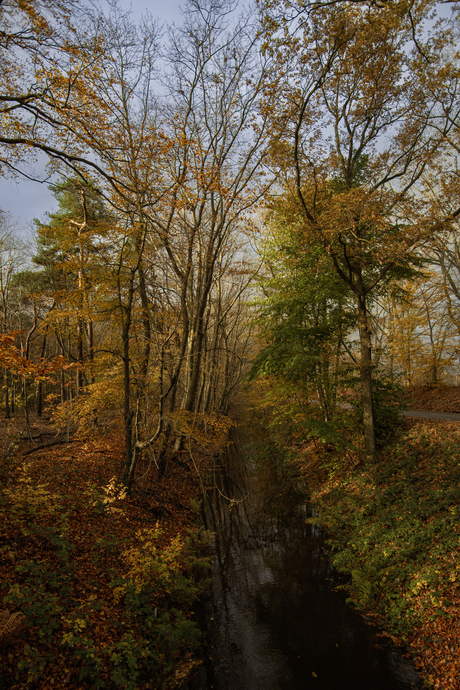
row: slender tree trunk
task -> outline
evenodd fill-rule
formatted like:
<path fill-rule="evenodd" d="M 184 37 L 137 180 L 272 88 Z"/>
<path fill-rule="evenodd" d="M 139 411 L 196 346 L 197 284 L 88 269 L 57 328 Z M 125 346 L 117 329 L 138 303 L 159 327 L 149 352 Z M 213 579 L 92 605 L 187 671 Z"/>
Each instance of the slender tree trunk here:
<path fill-rule="evenodd" d="M 360 344 L 360 377 L 363 413 L 363 421 L 365 440 L 366 457 L 371 460 L 374 457 L 376 448 L 375 435 L 375 425 L 373 404 L 372 383 L 372 358 L 371 337 L 364 290 L 361 290 L 357 295 L 357 310 Z"/>
<path fill-rule="evenodd" d="M 182 405 L 183 410 L 189 412 L 193 411 L 197 400 L 199 379 L 201 368 L 201 363 L 203 339 L 201 320 L 197 330 L 192 329 L 190 346 L 188 355 L 189 365 L 189 373 L 186 392 Z M 184 438 L 181 432 L 177 437 L 174 446 L 174 452 L 182 450 Z"/>
<path fill-rule="evenodd" d="M 130 337 L 132 304 L 132 300 L 134 292 L 134 275 L 130 286 L 127 306 L 125 308 L 125 315 L 122 330 L 123 354 L 124 390 L 124 419 L 125 441 L 125 459 L 126 463 L 125 472 L 125 481 L 130 473 L 134 474 L 131 466 L 133 458 L 133 442 L 132 433 L 133 411 L 131 407 L 130 349 Z"/>
<path fill-rule="evenodd" d="M 182 409 L 189 411 L 193 411 L 197 395 L 201 369 L 203 351 L 205 335 L 205 313 L 211 285 L 211 281 L 209 277 L 204 286 L 191 331 L 191 339 L 189 353 L 189 374 L 187 384 L 186 394 L 183 402 Z"/>
<path fill-rule="evenodd" d="M 143 268 L 140 265 L 139 272 L 139 291 L 141 299 L 142 313 L 143 339 L 143 344 L 142 357 L 140 371 L 141 385 L 144 385 L 147 377 L 150 356 L 151 348 L 151 334 L 150 309 L 146 286 L 145 275 Z"/>
<path fill-rule="evenodd" d="M 66 400 L 65 377 L 65 374 L 64 369 L 61 368 L 60 375 L 60 392 L 61 404 L 64 404 Z M 64 350 L 62 342 L 59 341 L 60 347 L 60 355 L 64 357 Z"/>
<path fill-rule="evenodd" d="M 79 316 L 77 326 L 77 354 L 78 368 L 76 374 L 76 394 L 78 397 L 81 393 L 83 388 L 83 372 L 81 367 L 83 366 L 83 334 L 84 326 L 83 319 Z"/>
<path fill-rule="evenodd" d="M 190 323 L 187 302 L 187 297 L 188 275 L 182 280 L 181 299 L 181 313 L 182 331 L 179 346 L 179 351 L 171 382 L 171 388 L 169 404 L 170 413 L 174 412 L 180 373 L 183 366 L 183 363 L 187 356 L 187 347 L 190 340 Z M 164 445 L 158 462 L 162 475 L 165 471 L 165 459 L 166 445 Z M 180 450 L 182 441 L 182 435 L 179 435 L 176 439 L 174 447 L 175 451 Z M 165 430 L 165 435 L 167 439 L 174 430 L 170 421 Z"/>
<path fill-rule="evenodd" d="M 89 356 L 90 366 L 90 374 L 89 381 L 91 384 L 95 384 L 94 363 L 94 335 L 93 322 L 89 321 L 86 325 L 87 343 L 87 348 Z"/>
<path fill-rule="evenodd" d="M 30 425 L 29 407 L 28 400 L 28 381 L 27 377 L 24 377 L 23 381 L 24 409 L 26 424 L 27 433 L 30 441 L 32 439 L 32 435 Z M 25 347 L 25 355 L 26 359 L 30 359 L 30 348 L 31 338 L 37 327 L 37 311 L 34 307 L 34 322 L 32 327 L 27 335 Z"/>
<path fill-rule="evenodd" d="M 11 415 L 10 408 L 9 394 L 8 381 L 8 370 L 4 368 L 3 381 L 4 379 L 5 401 L 5 419 L 10 419 Z"/>
<path fill-rule="evenodd" d="M 222 327 L 221 344 L 221 348 L 226 353 L 224 365 L 222 371 L 218 370 L 218 374 L 222 381 L 222 393 L 218 395 L 218 380 L 216 380 L 213 407 L 218 409 L 221 412 L 225 414 L 231 389 L 230 378 L 231 373 L 230 358 L 230 346 L 228 333 L 226 328 Z"/>
<path fill-rule="evenodd" d="M 320 407 L 322 411 L 325 423 L 330 421 L 328 400 L 327 395 L 321 382 L 321 368 L 319 365 L 317 369 L 318 375 L 318 382 L 316 387 L 319 401 Z"/>
<path fill-rule="evenodd" d="M 206 376 L 204 378 L 204 387 L 202 407 L 203 412 L 207 413 L 210 408 L 210 405 L 212 389 L 217 387 L 218 383 L 218 374 L 217 370 L 218 354 L 217 356 L 220 331 L 221 308 L 220 293 L 219 294 L 219 299 L 218 306 L 216 310 L 215 319 L 211 343 L 209 347 L 210 352 L 209 361 L 209 369 Z"/>
<path fill-rule="evenodd" d="M 191 346 L 191 352 L 190 356 L 191 360 L 191 364 L 190 375 L 188 383 L 186 396 L 183 405 L 183 410 L 191 411 L 194 409 L 196 400 L 198 395 L 198 389 L 201 366 L 203 346 L 203 333 L 198 331 L 194 336 Z"/>
<path fill-rule="evenodd" d="M 37 416 L 41 418 L 43 411 L 43 382 L 39 379 L 37 386 L 36 400 L 37 400 L 36 404 Z M 43 338 L 41 350 L 40 355 L 40 359 L 43 360 L 45 356 L 46 347 L 47 339 L 47 332 L 45 331 Z"/>
<path fill-rule="evenodd" d="M 126 469 L 128 473 L 131 469 L 132 455 L 132 431 L 133 413 L 130 402 L 130 375 L 129 344 L 127 348 L 124 347 L 124 359 L 123 363 L 124 373 L 124 419 L 125 441 L 125 447 Z"/>

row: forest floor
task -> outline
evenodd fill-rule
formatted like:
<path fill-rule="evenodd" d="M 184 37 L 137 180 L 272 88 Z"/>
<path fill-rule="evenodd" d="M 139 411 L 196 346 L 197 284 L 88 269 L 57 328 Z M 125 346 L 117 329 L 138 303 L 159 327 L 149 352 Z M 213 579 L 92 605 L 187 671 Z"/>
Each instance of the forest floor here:
<path fill-rule="evenodd" d="M 406 393 L 404 397 L 405 402 L 414 410 L 453 413 L 460 413 L 460 387 L 452 386 L 418 386 L 409 389 Z"/>
<path fill-rule="evenodd" d="M 31 418 L 32 441 L 28 440 L 22 414 L 11 420 L 1 420 L 0 439 L 0 690 L 119 688 L 135 689 L 180 688 L 198 666 L 200 634 L 193 620 L 193 609 L 206 568 L 200 553 L 206 553 L 208 537 L 196 527 L 199 483 L 212 472 L 212 453 L 199 448 L 168 461 L 164 476 L 153 465 L 146 486 L 126 498 L 118 483 L 123 469 L 124 448 L 121 429 L 114 419 L 88 437 L 42 447 L 57 440 L 49 419 Z M 439 690 L 460 690 L 460 423 L 410 418 L 403 420 L 401 434 L 385 452 L 385 462 L 365 470 L 350 457 L 343 472 L 320 457 L 316 467 L 310 456 L 304 473 L 313 477 L 315 503 L 322 505 L 339 568 L 353 576 L 349 595 L 364 612 L 373 611 L 395 642 L 406 645 L 428 685 Z M 406 401 L 413 409 L 460 413 L 460 389 L 452 387 L 420 387 L 407 392 Z M 140 483 L 149 461 L 146 457 L 137 474 Z"/>
<path fill-rule="evenodd" d="M 374 617 L 396 644 L 406 648 L 427 687 L 443 690 L 460 690 L 460 422 L 428 419 L 403 418 L 397 435 L 383 447 L 374 464 L 365 463 L 352 450 L 339 457 L 325 451 L 319 452 L 310 445 L 298 464 L 312 490 L 312 500 L 319 509 L 322 523 L 330 536 L 334 565 L 349 577 L 348 594 L 359 610 Z M 418 387 L 406 392 L 405 401 L 412 409 L 440 412 L 460 412 L 460 388 L 441 386 L 435 388 Z"/>
<path fill-rule="evenodd" d="M 196 555 L 207 551 L 192 504 L 199 492 L 196 464 L 205 465 L 210 459 L 197 451 L 192 462 L 187 454 L 168 462 L 164 476 L 153 465 L 143 491 L 137 489 L 128 498 L 119 482 L 123 471 L 124 451 L 121 428 L 114 419 L 103 428 L 95 429 L 90 437 L 51 445 L 57 436 L 48 419 L 31 418 L 32 441 L 28 440 L 23 415 L 1 422 L 0 437 L 0 689 L 18 690 L 23 688 L 79 690 L 85 688 L 179 688 L 199 662 L 193 654 L 200 642 L 200 633 L 193 620 L 193 608 L 200 591 L 199 581 L 206 573 L 206 560 Z M 147 467 L 141 463 L 136 477 L 140 480 Z"/>

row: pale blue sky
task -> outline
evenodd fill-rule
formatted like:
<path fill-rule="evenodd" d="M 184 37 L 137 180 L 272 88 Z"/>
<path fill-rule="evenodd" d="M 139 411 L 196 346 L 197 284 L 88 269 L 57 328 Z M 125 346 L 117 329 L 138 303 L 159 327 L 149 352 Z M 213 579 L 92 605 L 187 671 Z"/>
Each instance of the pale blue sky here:
<path fill-rule="evenodd" d="M 34 218 L 44 219 L 46 212 L 53 211 L 56 207 L 56 203 L 47 185 L 23 179 L 17 181 L 0 177 L 0 209 L 11 214 L 13 220 L 17 222 L 17 226 L 21 234 L 28 235 Z M 121 0 L 120 5 L 127 8 L 131 6 L 134 18 L 139 19 L 146 9 L 161 21 L 180 24 L 182 18 L 180 12 L 181 0 Z M 103 1 L 99 4 L 104 5 Z"/>
<path fill-rule="evenodd" d="M 13 220 L 24 235 L 28 234 L 34 218 L 44 219 L 46 211 L 51 212 L 56 208 L 56 203 L 46 184 L 25 180 L 16 180 L 0 178 L 0 210 L 10 212 Z M 147 8 L 152 16 L 163 22 L 180 24 L 182 20 L 180 9 L 183 0 L 119 0 L 120 5 L 127 8 L 131 7 L 134 19 L 139 19 Z M 440 15 L 448 16 L 452 10 L 451 5 L 441 6 Z M 106 0 L 99 0 L 99 5 L 104 6 Z M 47 159 L 43 156 L 43 170 Z M 240 7 L 244 4 L 240 1 Z"/>

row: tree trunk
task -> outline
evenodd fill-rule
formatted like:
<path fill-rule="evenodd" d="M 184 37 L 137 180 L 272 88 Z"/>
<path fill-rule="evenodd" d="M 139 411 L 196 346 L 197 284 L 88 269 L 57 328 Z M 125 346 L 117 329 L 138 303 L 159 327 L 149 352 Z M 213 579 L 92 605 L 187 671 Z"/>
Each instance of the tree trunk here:
<path fill-rule="evenodd" d="M 139 290 L 141 299 L 142 313 L 143 339 L 142 356 L 140 370 L 140 374 L 141 386 L 144 386 L 146 381 L 148 371 L 151 348 L 151 334 L 150 309 L 146 286 L 145 275 L 142 265 L 139 268 Z"/>
<path fill-rule="evenodd" d="M 366 457 L 371 460 L 374 457 L 376 448 L 375 435 L 375 425 L 373 405 L 372 382 L 372 360 L 371 337 L 367 312 L 364 289 L 356 293 L 357 301 L 357 311 L 360 342 L 360 377 L 363 413 L 363 421 L 365 440 Z"/>
<path fill-rule="evenodd" d="M 83 319 L 79 316 L 77 326 L 77 354 L 78 368 L 76 374 L 76 396 L 78 396 L 82 393 L 83 385 L 83 372 L 81 367 L 83 366 L 83 334 L 84 326 Z"/>
<path fill-rule="evenodd" d="M 60 400 L 63 405 L 66 401 L 65 375 L 65 374 L 64 370 L 65 369 L 61 368 L 60 373 Z M 59 341 L 60 349 L 60 355 L 64 357 L 64 350 L 63 345 L 61 341 Z"/>
<path fill-rule="evenodd" d="M 36 393 L 37 399 L 36 408 L 38 417 L 42 417 L 43 407 L 43 383 L 40 379 L 37 385 L 37 395 Z M 47 339 L 47 331 L 45 331 L 43 338 L 41 350 L 40 355 L 40 359 L 43 360 L 45 356 L 46 347 Z"/>
<path fill-rule="evenodd" d="M 123 353 L 124 391 L 124 419 L 125 441 L 125 459 L 126 463 L 125 470 L 125 481 L 132 470 L 131 466 L 132 460 L 132 430 L 133 412 L 131 408 L 131 400 L 130 361 L 130 339 L 131 317 L 131 310 L 133 287 L 131 284 L 130 294 L 128 300 L 128 305 L 125 310 L 125 317 L 122 329 Z"/>
<path fill-rule="evenodd" d="M 87 343 L 87 348 L 89 356 L 90 366 L 90 373 L 89 380 L 90 384 L 95 384 L 94 361 L 94 337 L 93 322 L 89 321 L 86 325 Z"/>
<path fill-rule="evenodd" d="M 9 391 L 8 384 L 8 370 L 4 368 L 4 377 L 5 399 L 5 419 L 10 419 L 11 415 L 10 410 Z"/>

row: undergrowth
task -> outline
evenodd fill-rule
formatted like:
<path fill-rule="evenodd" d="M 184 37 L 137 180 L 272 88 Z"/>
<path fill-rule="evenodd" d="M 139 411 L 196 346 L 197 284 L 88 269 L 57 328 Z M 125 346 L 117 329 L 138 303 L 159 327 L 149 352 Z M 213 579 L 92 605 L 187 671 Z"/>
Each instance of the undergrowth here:
<path fill-rule="evenodd" d="M 14 639 L 0 650 L 3 667 L 0 687 L 13 689 L 56 687 L 144 689 L 177 688 L 196 663 L 192 653 L 200 644 L 201 633 L 193 619 L 193 607 L 206 581 L 209 560 L 198 555 L 208 543 L 210 537 L 200 529 L 167 539 L 160 525 L 134 510 L 123 488 L 113 479 L 105 484 L 92 481 L 82 473 L 80 486 L 70 501 L 68 494 L 54 492 L 49 482 L 38 482 L 33 463 L 12 462 L 10 457 L 0 480 L 0 546 L 2 581 L 0 593 L 0 610 L 21 616 L 21 626 Z"/>
<path fill-rule="evenodd" d="M 316 497 L 334 549 L 334 563 L 340 571 L 351 573 L 350 596 L 357 605 L 376 607 L 393 632 L 404 635 L 429 617 L 443 615 L 444 598 L 460 576 L 460 507 L 460 439 L 428 436 L 417 428 L 385 451 L 370 468 L 358 470 L 324 490 Z"/>
<path fill-rule="evenodd" d="M 444 628 L 447 635 L 453 623 L 458 627 L 458 605 L 460 597 L 460 433 L 450 427 L 419 425 L 402 434 L 382 451 L 372 465 L 357 464 L 354 468 L 345 468 L 317 484 L 312 499 L 320 511 L 321 523 L 327 530 L 335 567 L 349 577 L 347 589 L 350 602 L 360 609 L 377 615 L 380 622 L 390 634 L 414 648 L 428 683 L 441 688 L 456 688 L 459 672 L 457 652 L 447 644 L 438 660 L 443 665 L 444 681 L 436 681 L 436 664 L 432 653 Z M 456 648 L 458 635 L 454 636 Z"/>
<path fill-rule="evenodd" d="M 342 575 L 340 588 L 346 590 L 349 603 L 374 618 L 385 632 L 398 644 L 409 650 L 427 686 L 440 690 L 460 690 L 460 642 L 458 632 L 460 621 L 460 432 L 458 425 L 440 422 L 402 422 L 399 388 L 383 380 L 376 387 L 376 412 L 378 451 L 373 462 L 366 461 L 362 441 L 361 408 L 352 398 L 350 407 L 342 409 L 334 420 L 335 428 L 342 438 L 338 443 L 333 434 L 313 433 L 305 427 L 303 433 L 297 420 L 302 421 L 301 411 L 293 408 L 295 400 L 290 399 L 275 406 L 272 401 L 264 407 L 265 397 L 256 395 L 253 406 L 259 417 L 265 414 L 262 436 L 265 447 L 265 460 L 277 467 L 289 465 L 283 479 L 301 476 L 319 518 L 308 519 L 320 524 L 327 532 L 331 559 Z M 257 430 L 261 425 L 255 416 L 253 423 Z"/>

